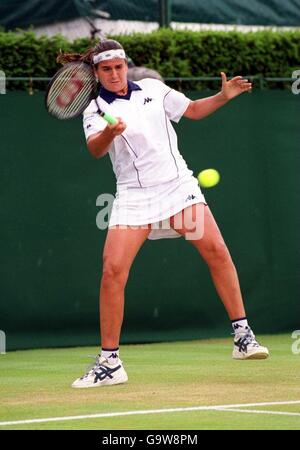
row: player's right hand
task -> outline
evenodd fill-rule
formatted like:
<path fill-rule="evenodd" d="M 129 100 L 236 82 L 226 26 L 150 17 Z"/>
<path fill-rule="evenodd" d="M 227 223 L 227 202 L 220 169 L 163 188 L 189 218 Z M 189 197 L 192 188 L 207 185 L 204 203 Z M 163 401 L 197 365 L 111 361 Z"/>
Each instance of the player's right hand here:
<path fill-rule="evenodd" d="M 126 124 L 121 118 L 117 117 L 118 121 L 118 123 L 114 125 L 108 124 L 107 127 L 112 134 L 113 136 L 117 136 L 122 134 L 125 130 L 127 126 Z"/>

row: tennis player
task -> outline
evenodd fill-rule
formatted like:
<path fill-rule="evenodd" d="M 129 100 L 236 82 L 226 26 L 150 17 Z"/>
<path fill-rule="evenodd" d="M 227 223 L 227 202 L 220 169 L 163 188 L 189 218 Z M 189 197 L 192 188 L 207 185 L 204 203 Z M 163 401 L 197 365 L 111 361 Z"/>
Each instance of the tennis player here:
<path fill-rule="evenodd" d="M 94 100 L 84 112 L 83 123 L 88 149 L 96 159 L 109 154 L 117 182 L 117 192 L 113 205 L 103 255 L 103 271 L 100 289 L 100 308 L 101 352 L 97 357 L 94 365 L 87 373 L 72 384 L 73 388 L 86 388 L 124 383 L 129 379 L 119 355 L 119 344 L 124 308 L 124 291 L 132 263 L 146 239 L 183 236 L 195 247 L 208 265 L 215 287 L 232 323 L 234 335 L 233 359 L 264 359 L 268 357 L 268 349 L 257 342 L 247 320 L 236 270 L 225 242 L 195 178 L 178 150 L 177 137 L 171 122 L 178 122 L 183 116 L 189 119 L 198 120 L 208 116 L 238 95 L 251 90 L 251 83 L 239 76 L 227 81 L 226 74 L 222 72 L 222 90 L 215 95 L 194 101 L 189 100 L 185 95 L 170 88 L 161 81 L 149 78 L 134 82 L 127 80 L 127 57 L 120 43 L 112 40 L 103 40 L 84 55 L 62 55 L 60 60 L 64 62 L 81 59 L 93 65 L 95 73 L 101 84 L 98 100 L 101 110 L 119 118 L 116 125 L 109 125 L 99 116 Z"/>

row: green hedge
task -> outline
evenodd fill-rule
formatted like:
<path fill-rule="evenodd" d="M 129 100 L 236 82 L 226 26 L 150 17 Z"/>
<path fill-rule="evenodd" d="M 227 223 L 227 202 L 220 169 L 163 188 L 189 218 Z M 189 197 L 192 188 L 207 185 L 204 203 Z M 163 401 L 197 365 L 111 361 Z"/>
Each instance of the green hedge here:
<path fill-rule="evenodd" d="M 291 77 L 292 71 L 300 67 L 300 31 L 277 32 L 269 31 L 263 31 L 247 33 L 235 32 L 219 32 L 207 31 L 203 32 L 175 31 L 164 29 L 149 34 L 137 33 L 129 35 L 112 36 L 123 44 L 128 54 L 137 65 L 143 65 L 157 70 L 165 77 L 176 77 L 219 76 L 221 69 L 229 75 L 260 75 L 264 77 Z M 58 67 L 55 61 L 58 50 L 82 52 L 91 45 L 90 39 L 84 38 L 71 42 L 61 36 L 37 38 L 33 32 L 18 33 L 0 32 L 0 69 L 4 70 L 7 77 L 49 77 L 53 75 Z"/>

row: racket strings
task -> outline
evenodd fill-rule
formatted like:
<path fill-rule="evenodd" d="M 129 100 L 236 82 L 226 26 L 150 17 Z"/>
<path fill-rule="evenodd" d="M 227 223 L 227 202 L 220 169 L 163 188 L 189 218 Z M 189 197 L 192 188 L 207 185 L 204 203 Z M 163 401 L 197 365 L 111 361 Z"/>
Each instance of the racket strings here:
<path fill-rule="evenodd" d="M 94 87 L 94 80 L 89 80 L 89 81 L 84 87 L 78 94 L 75 98 L 71 105 L 70 104 L 71 110 L 73 107 L 73 110 L 78 110 L 84 101 L 86 97 L 90 98 L 91 91 L 93 91 Z"/>
<path fill-rule="evenodd" d="M 62 92 L 66 87 L 70 81 L 79 71 L 79 67 L 74 66 L 64 70 L 54 81 L 52 86 L 51 87 L 49 94 L 50 95 L 55 98 L 59 95 L 59 92 Z"/>
<path fill-rule="evenodd" d="M 78 64 L 74 65 L 63 70 L 60 74 L 54 81 L 48 92 L 47 102 L 48 110 L 58 118 L 70 118 L 79 115 L 88 105 L 91 100 L 92 95 L 95 91 L 96 81 L 93 73 L 90 69 Z"/>
<path fill-rule="evenodd" d="M 49 103 L 51 106 L 55 106 L 55 103 L 58 108 L 66 108 L 70 105 L 72 110 L 72 106 L 79 102 L 74 103 L 74 100 L 82 101 L 82 98 L 89 94 L 93 86 L 92 80 L 82 81 L 83 76 L 78 77 L 78 72 L 75 77 L 74 73 L 69 79 L 68 77 L 67 82 L 58 82 L 53 85 L 53 90 L 49 94 Z"/>

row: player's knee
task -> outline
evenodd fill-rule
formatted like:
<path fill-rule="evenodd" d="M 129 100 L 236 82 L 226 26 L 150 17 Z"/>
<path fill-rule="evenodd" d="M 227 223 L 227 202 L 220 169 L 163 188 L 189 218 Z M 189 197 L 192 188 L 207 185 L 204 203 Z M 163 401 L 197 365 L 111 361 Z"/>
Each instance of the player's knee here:
<path fill-rule="evenodd" d="M 211 243 L 204 248 L 202 253 L 203 257 L 209 266 L 210 265 L 214 265 L 218 266 L 232 262 L 230 254 L 228 249 L 226 245 L 223 240 L 219 240 Z"/>
<path fill-rule="evenodd" d="M 108 283 L 117 282 L 121 284 L 125 284 L 128 277 L 128 272 L 122 263 L 122 261 L 114 260 L 110 258 L 105 258 L 103 262 L 103 266 L 102 281 L 104 283 Z"/>

